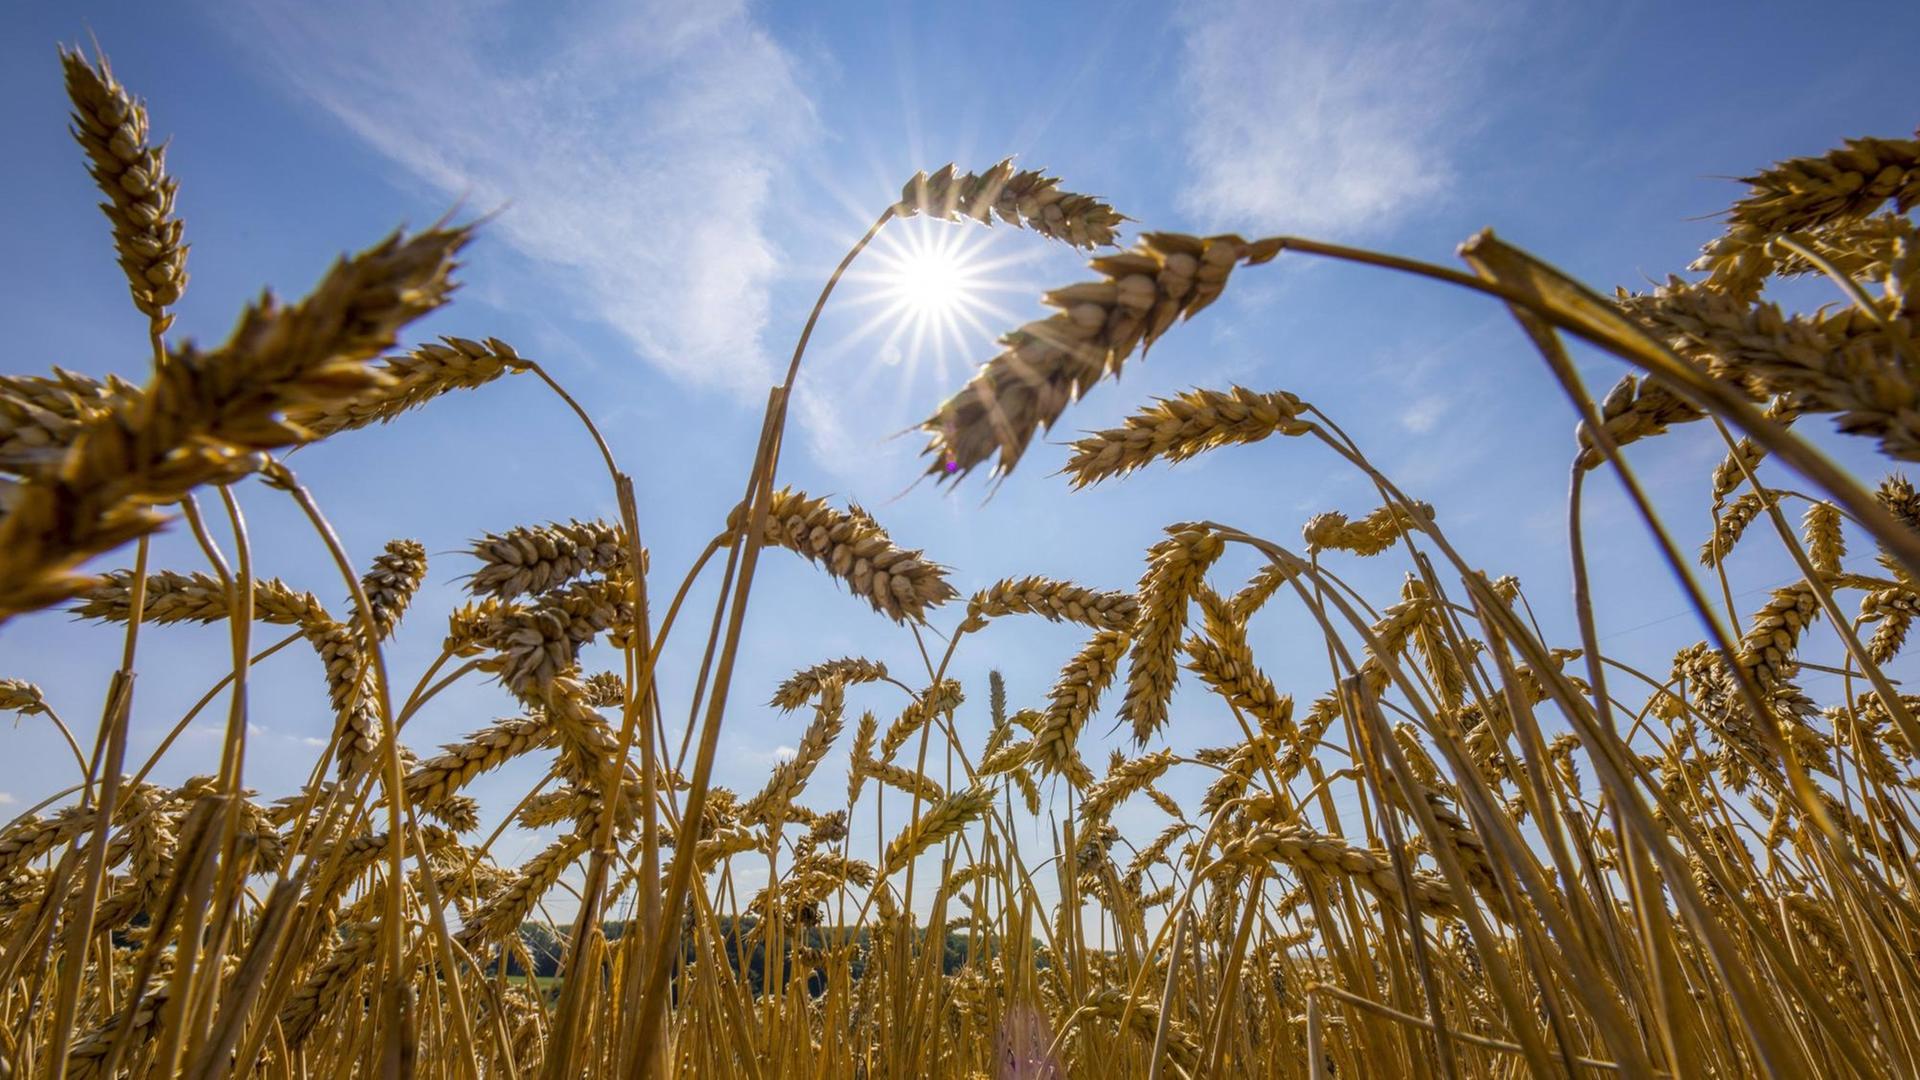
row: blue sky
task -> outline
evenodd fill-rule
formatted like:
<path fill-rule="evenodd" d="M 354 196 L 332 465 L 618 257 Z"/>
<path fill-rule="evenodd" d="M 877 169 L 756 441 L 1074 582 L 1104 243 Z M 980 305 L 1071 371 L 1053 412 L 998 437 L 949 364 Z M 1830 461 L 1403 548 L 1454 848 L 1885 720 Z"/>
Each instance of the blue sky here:
<path fill-rule="evenodd" d="M 1307 234 L 1449 262 L 1454 245 L 1486 225 L 1599 287 L 1638 286 L 1684 267 L 1740 187 L 1727 179 L 1854 134 L 1904 135 L 1920 117 L 1910 86 L 1920 9 L 1894 4 L 1624 4 L 1422 3 L 800 4 L 206 3 L 184 5 L 36 4 L 10 7 L 0 39 L 0 142 L 8 147 L 7 370 L 145 374 L 143 324 L 127 302 L 79 152 L 67 136 L 55 44 L 96 37 L 171 143 L 193 274 L 174 334 L 216 341 L 261 286 L 299 295 L 339 252 L 446 212 L 496 212 L 469 253 L 458 300 L 413 333 L 499 337 L 541 360 L 590 407 L 637 483 L 656 596 L 666 596 L 739 495 L 768 387 L 826 273 L 916 168 L 984 168 L 1008 154 L 1109 200 L 1148 229 Z M 1292 544 L 1313 512 L 1371 509 L 1367 486 L 1315 445 L 1279 440 L 1069 495 L 1059 443 L 1165 393 L 1231 383 L 1293 391 L 1331 413 L 1409 493 L 1434 503 L 1456 546 L 1492 573 L 1518 573 L 1556 643 L 1570 644 L 1563 521 L 1572 414 L 1503 311 L 1440 286 L 1291 257 L 1237 274 L 1224 300 L 1078 406 L 992 498 L 978 478 L 953 492 L 921 484 L 912 426 L 994 351 L 992 336 L 1039 314 L 1037 291 L 1083 278 L 1077 256 L 1014 230 L 911 224 L 888 242 L 956 235 L 991 273 L 977 325 L 917 346 L 874 298 L 885 284 L 871 273 L 848 284 L 823 320 L 803 374 L 781 480 L 868 506 L 901 541 L 952 567 L 962 593 L 1023 572 L 1125 588 L 1166 522 L 1214 517 Z M 391 653 L 407 686 L 436 654 L 472 536 L 522 523 L 615 514 L 598 458 L 557 399 L 524 378 L 446 400 L 399 423 L 300 452 L 292 460 L 362 564 L 391 536 L 418 537 L 434 555 L 432 572 Z M 720 781 L 751 790 L 805 723 L 759 705 L 785 672 L 834 655 L 868 654 L 916 682 L 915 643 L 797 559 L 771 552 L 763 565 L 724 737 Z M 1654 670 L 1699 631 L 1607 479 L 1590 508 L 1604 643 Z M 73 726 L 91 731 L 119 637 L 53 612 L 0 627 L 0 675 L 37 680 Z M 256 673 L 249 783 L 274 796 L 298 783 L 330 726 L 317 661 L 291 649 Z M 978 747 L 988 667 L 1006 672 L 1015 706 L 1038 704 L 1081 634 L 1028 619 L 970 639 L 956 665 L 971 694 L 961 722 Z M 226 667 L 222 629 L 147 635 L 132 738 L 139 759 Z M 1722 451 L 1708 429 L 1648 442 L 1635 457 L 1683 544 L 1706 533 L 1706 475 Z M 241 489 L 261 569 L 333 599 L 341 589 L 286 500 L 250 483 Z M 39 720 L 24 720 L 0 757 L 0 814 L 16 812 L 70 782 L 67 750 Z M 1258 623 L 1253 643 L 1282 691 L 1308 701 L 1328 685 L 1323 652 L 1297 610 Z M 471 678 L 446 692 L 405 734 L 422 752 L 511 711 L 500 689 Z M 1181 749 L 1233 740 L 1224 705 L 1183 692 L 1170 736 Z M 662 689 L 677 735 L 697 658 L 698 618 L 678 637 Z M 186 737 L 158 774 L 173 779 L 214 768 L 217 725 Z M 491 824 L 538 776 L 527 761 L 478 785 Z M 1344 559 L 1336 567 L 1383 605 L 1396 598 L 1401 567 Z M 1741 590 L 1784 583 L 1781 560 L 1759 551 L 1737 558 Z M 1802 424 L 1868 480 L 1882 471 L 1866 447 Z M 177 529 L 156 545 L 155 565 L 197 570 L 198 553 Z M 1615 361 L 1589 356 L 1582 365 L 1597 392 L 1622 374 Z M 860 691 L 850 705 L 892 716 L 898 691 Z M 513 861 L 542 841 L 510 832 L 497 853 Z M 1237 555 L 1218 575 L 1229 584 L 1253 564 Z M 819 784 L 839 792 L 839 752 Z M 689 609 L 711 609 L 711 579 Z"/>

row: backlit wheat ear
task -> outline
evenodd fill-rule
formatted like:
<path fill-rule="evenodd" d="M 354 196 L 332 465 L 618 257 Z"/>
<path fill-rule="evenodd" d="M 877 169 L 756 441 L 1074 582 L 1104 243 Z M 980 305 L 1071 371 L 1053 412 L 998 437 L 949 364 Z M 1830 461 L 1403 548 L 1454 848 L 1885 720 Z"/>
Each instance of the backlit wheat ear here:
<path fill-rule="evenodd" d="M 528 371 L 531 367 L 510 345 L 493 337 L 481 342 L 455 337 L 443 337 L 441 343 L 420 345 L 408 353 L 387 356 L 375 367 L 390 381 L 378 391 L 353 399 L 290 410 L 291 420 L 322 436 L 379 423 L 384 424 L 449 392 L 481 387 L 506 374 Z"/>
<path fill-rule="evenodd" d="M 468 238 L 466 229 L 435 230 L 407 239 L 398 235 L 337 264 L 314 292 L 293 307 L 281 307 L 268 296 L 247 310 L 227 344 L 211 354 L 179 346 L 137 402 L 117 403 L 87 423 L 68 450 L 58 475 L 37 476 L 20 486 L 11 510 L 0 524 L 0 618 L 57 602 L 85 586 L 71 571 L 81 560 L 156 529 L 163 519 L 149 505 L 176 499 L 201 483 L 233 481 L 255 468 L 252 452 L 308 441 L 313 434 L 284 419 L 285 409 L 352 397 L 383 385 L 386 379 L 363 362 L 391 345 L 400 327 L 445 302 L 453 256 Z"/>
<path fill-rule="evenodd" d="M 763 544 L 790 549 L 825 569 L 879 611 L 898 622 L 924 622 L 928 609 L 954 598 L 958 592 L 947 582 L 945 569 L 924 559 L 921 551 L 901 549 L 864 510 L 840 511 L 789 487 L 773 492 Z M 737 508 L 729 521 L 729 529 L 737 528 L 744 516 Z"/>
<path fill-rule="evenodd" d="M 982 174 L 958 174 L 951 163 L 930 175 L 919 173 L 907 183 L 893 211 L 902 218 L 922 214 L 951 221 L 970 219 L 989 225 L 995 215 L 1009 225 L 1029 228 L 1051 239 L 1090 249 L 1113 244 L 1117 227 L 1127 219 L 1098 198 L 1060 190 L 1058 179 L 1033 170 L 1015 171 L 1011 159 L 1003 160 Z"/>
<path fill-rule="evenodd" d="M 1132 639 L 1127 632 L 1116 629 L 1100 630 L 1063 669 L 1049 696 L 1049 706 L 1034 737 L 1034 758 L 1046 772 L 1067 774 L 1076 762 L 1075 749 L 1086 722 L 1098 705 L 1099 698 L 1115 677 Z"/>
<path fill-rule="evenodd" d="M 149 145 L 146 109 L 116 81 L 104 56 L 90 64 L 79 50 L 62 49 L 60 54 L 68 95 L 74 107 L 71 131 L 88 156 L 94 181 L 110 201 L 101 205 L 113 227 L 116 250 L 136 306 L 152 320 L 156 333 L 164 333 L 171 320 L 165 309 L 179 300 L 187 283 L 186 247 L 182 242 L 182 222 L 173 214 L 177 183 L 164 169 L 165 148 Z"/>
<path fill-rule="evenodd" d="M 989 619 L 1023 613 L 1039 614 L 1051 621 L 1069 621 L 1097 629 L 1126 629 L 1131 627 L 1137 612 L 1137 602 L 1131 594 L 1088 589 L 1068 582 L 1035 576 L 1002 580 L 971 597 L 963 629 L 974 630 L 984 627 Z"/>
<path fill-rule="evenodd" d="M 1140 613 L 1130 654 L 1126 696 L 1119 710 L 1121 718 L 1131 725 L 1136 740 L 1144 745 L 1164 724 L 1176 677 L 1176 656 L 1186 623 L 1189 601 L 1202 582 L 1207 568 L 1223 553 L 1225 545 L 1219 537 L 1201 526 L 1186 524 L 1169 527 L 1169 537 L 1149 550 L 1149 567 L 1140 584 Z"/>
<path fill-rule="evenodd" d="M 1268 261 L 1280 250 L 1277 242 L 1248 243 L 1237 236 L 1196 237 L 1171 233 L 1148 233 L 1132 251 L 1093 259 L 1090 265 L 1105 278 L 1049 292 L 1043 299 L 1059 313 L 1031 323 L 1001 338 L 1006 350 L 985 364 L 970 382 L 920 425 L 931 437 L 925 452 L 933 458 L 927 472 L 947 479 L 963 476 L 997 451 L 996 472 L 1012 472 L 1036 431 L 1050 428 L 1067 407 L 1103 377 L 1117 374 L 1136 348 L 1149 347 L 1178 319 L 1193 316 L 1218 298 L 1234 266 Z"/>
<path fill-rule="evenodd" d="M 959 833 L 966 826 L 986 814 L 992 806 L 993 795 L 988 789 L 977 787 L 954 793 L 923 810 L 918 820 L 893 838 L 888 845 L 882 871 L 888 877 L 902 869 L 915 858 Z"/>
<path fill-rule="evenodd" d="M 829 682 L 834 681 L 849 685 L 877 682 L 888 678 L 888 671 L 883 663 L 860 658 L 849 657 L 826 661 L 795 673 L 778 687 L 771 701 L 772 705 L 785 711 L 797 709 L 820 693 Z"/>
<path fill-rule="evenodd" d="M 815 718 L 805 732 L 793 757 L 778 763 L 762 791 L 741 809 L 743 823 L 754 824 L 776 820 L 787 810 L 804 790 L 809 778 L 841 733 L 845 686 L 837 680 L 830 680 L 821 687 Z"/>
<path fill-rule="evenodd" d="M 1237 386 L 1226 392 L 1197 389 L 1172 398 L 1164 398 L 1128 417 L 1122 427 L 1096 432 L 1075 442 L 1066 470 L 1078 488 L 1139 469 L 1159 458 L 1178 463 L 1221 446 L 1254 443 L 1275 434 L 1298 437 L 1314 430 L 1313 424 L 1298 418 L 1303 406 L 1297 397 L 1287 392 L 1258 393 Z"/>

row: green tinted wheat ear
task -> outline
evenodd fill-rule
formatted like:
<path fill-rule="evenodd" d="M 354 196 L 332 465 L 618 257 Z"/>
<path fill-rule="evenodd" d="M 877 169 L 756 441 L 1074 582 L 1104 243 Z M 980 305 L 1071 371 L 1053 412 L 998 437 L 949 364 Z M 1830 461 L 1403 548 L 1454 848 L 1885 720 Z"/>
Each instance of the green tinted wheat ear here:
<path fill-rule="evenodd" d="M 921 551 L 901 549 L 865 511 L 840 511 L 789 487 L 773 492 L 763 544 L 787 548 L 827 570 L 881 613 L 899 622 L 924 622 L 928 609 L 954 598 L 958 592 L 947 582 L 945 569 L 924 559 Z M 729 530 L 737 529 L 745 519 L 741 508 L 729 518 Z"/>
<path fill-rule="evenodd" d="M 469 589 L 475 594 L 507 600 L 524 595 L 542 593 L 582 575 L 611 572 L 627 565 L 627 544 L 618 526 L 601 521 L 575 522 L 519 527 L 502 534 L 488 533 L 468 549 L 483 565 L 469 579 Z"/>
<path fill-rule="evenodd" d="M 136 305 L 162 333 L 170 321 L 164 309 L 179 300 L 187 283 L 186 247 L 182 242 L 182 222 L 173 214 L 177 182 L 165 172 L 165 148 L 149 146 L 146 110 L 114 78 L 105 57 L 90 64 L 80 51 L 62 49 L 60 54 L 69 98 L 73 106 L 71 133 L 88 155 L 93 179 L 110 201 L 101 206 L 113 227 L 116 251 Z"/>
<path fill-rule="evenodd" d="M 1298 418 L 1303 406 L 1297 397 L 1287 392 L 1258 393 L 1238 386 L 1226 392 L 1198 389 L 1170 398 L 1163 398 L 1128 417 L 1122 427 L 1096 432 L 1075 442 L 1066 470 L 1079 488 L 1134 471 L 1160 458 L 1177 463 L 1222 446 L 1257 442 L 1275 434 L 1298 436 L 1314 431 L 1313 424 Z"/>
<path fill-rule="evenodd" d="M 1164 725 L 1177 673 L 1176 660 L 1191 597 L 1201 584 L 1208 567 L 1224 552 L 1224 541 L 1199 525 L 1185 524 L 1169 527 L 1169 537 L 1149 549 L 1149 566 L 1139 585 L 1140 610 L 1129 660 L 1127 692 L 1118 713 L 1132 726 L 1136 740 L 1143 744 Z"/>
<path fill-rule="evenodd" d="M 1196 237 L 1170 233 L 1148 233 L 1132 251 L 1092 259 L 1091 266 L 1105 278 L 1049 292 L 1043 299 L 1059 313 L 1017 329 L 1000 340 L 1006 348 L 920 426 L 932 436 L 924 452 L 933 458 L 927 472 L 939 477 L 959 478 L 997 452 L 996 472 L 1011 472 L 1037 431 L 1050 428 L 1067 407 L 1101 379 L 1118 373 L 1137 347 L 1150 346 L 1178 319 L 1194 315 L 1217 299 L 1236 265 L 1269 261 L 1280 249 L 1274 241 L 1250 245 L 1237 236 Z"/>
<path fill-rule="evenodd" d="M 424 344 L 407 353 L 385 357 L 376 368 L 391 380 L 384 388 L 355 400 L 293 410 L 290 418 L 322 436 L 379 423 L 386 423 L 451 391 L 478 388 L 506 374 L 528 371 L 530 366 L 510 345 L 492 337 L 483 342 L 444 336 L 439 343 Z"/>
<path fill-rule="evenodd" d="M 956 835 L 969 824 L 986 814 L 992 806 L 993 794 L 987 788 L 973 787 L 942 799 L 922 811 L 919 819 L 893 838 L 888 845 L 882 871 L 886 875 L 894 874 L 920 855 Z"/>
<path fill-rule="evenodd" d="M 469 235 L 465 229 L 431 231 L 409 239 L 397 235 L 336 265 L 313 293 L 295 306 L 281 307 L 268 296 L 248 309 L 225 346 L 207 354 L 189 345 L 177 347 L 138 401 L 114 405 L 86 424 L 66 453 L 58 472 L 21 483 L 10 511 L 0 525 L 0 617 L 55 603 L 85 584 L 70 572 L 81 560 L 156 529 L 163 519 L 150 506 L 176 499 L 201 483 L 232 481 L 257 466 L 252 452 L 309 441 L 312 433 L 285 419 L 285 410 L 301 405 L 350 398 L 385 384 L 386 379 L 364 362 L 390 345 L 401 327 L 445 302 L 453 256 Z"/>
<path fill-rule="evenodd" d="M 786 712 L 797 709 L 821 692 L 828 682 L 837 681 L 845 685 L 870 683 L 888 679 L 887 667 L 882 663 L 861 658 L 848 657 L 826 661 L 795 673 L 778 687 L 770 703 Z"/>
<path fill-rule="evenodd" d="M 1059 190 L 1059 180 L 1034 170 L 1015 171 L 1011 159 L 1003 160 L 982 174 L 959 174 L 951 163 L 932 174 L 918 173 L 906 184 L 893 212 L 904 218 L 920 214 L 951 221 L 970 219 L 988 225 L 996 214 L 1005 224 L 1029 228 L 1048 238 L 1088 249 L 1114 244 L 1115 229 L 1127 219 L 1098 198 Z"/>
<path fill-rule="evenodd" d="M 1035 576 L 1003 579 L 971 597 L 963 627 L 972 630 L 984 627 L 989 619 L 1023 613 L 1037 614 L 1056 622 L 1064 620 L 1097 629 L 1128 629 L 1137 615 L 1137 601 L 1131 594 L 1090 589 L 1059 580 Z"/>

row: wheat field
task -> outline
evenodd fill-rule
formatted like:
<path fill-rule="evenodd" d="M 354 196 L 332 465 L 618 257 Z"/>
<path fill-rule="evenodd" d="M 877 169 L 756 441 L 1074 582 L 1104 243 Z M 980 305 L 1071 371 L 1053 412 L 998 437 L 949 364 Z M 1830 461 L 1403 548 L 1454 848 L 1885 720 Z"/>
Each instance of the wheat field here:
<path fill-rule="evenodd" d="M 72 124 L 152 353 L 151 370 L 103 380 L 64 371 L 0 376 L 0 620 L 62 616 L 110 626 L 122 651 L 97 724 L 67 707 L 101 688 L 42 685 L 0 670 L 0 707 L 59 729 L 74 758 L 70 787 L 0 828 L 0 1069 L 14 1077 L 1359 1077 L 1920 1076 L 1919 701 L 1889 675 L 1920 607 L 1920 495 L 1894 462 L 1920 460 L 1920 140 L 1864 137 L 1755 171 L 1698 262 L 1649 291 L 1599 293 L 1486 231 L 1459 247 L 1459 268 L 1299 238 L 1143 232 L 1123 249 L 1115 208 L 1013 164 L 914 176 L 823 287 L 814 318 L 873 238 L 898 218 L 1009 226 L 1088 254 L 1088 280 L 1064 286 L 921 425 L 932 483 L 1124 484 L 1132 471 L 1210 453 L 1286 456 L 1297 439 L 1331 451 L 1374 493 L 1372 510 L 1311 515 L 1294 536 L 1243 531 L 1246 505 L 1166 527 L 1121 588 L 1032 575 L 982 583 L 894 540 L 873 513 L 788 487 L 779 466 L 812 318 L 736 474 L 707 478 L 742 495 L 691 567 L 655 567 L 641 541 L 649 509 L 563 377 L 499 339 L 411 341 L 409 326 L 448 302 L 469 223 L 396 233 L 342 259 L 298 302 L 262 298 L 210 349 L 169 336 L 189 257 L 162 140 L 101 55 L 61 51 Z M 1464 560 L 1445 535 L 1446 510 L 1410 498 L 1329 415 L 1285 388 L 1207 387 L 1142 404 L 1118 426 L 1075 437 L 1065 479 L 1016 473 L 1029 444 L 1159 339 L 1275 260 L 1348 262 L 1502 305 L 1566 395 L 1568 580 L 1522 583 Z M 407 538 L 355 565 L 288 455 L 497 382 L 487 393 L 558 394 L 593 440 L 619 516 L 481 531 L 455 560 L 471 601 L 447 613 L 414 607 L 429 553 Z M 756 791 L 713 782 L 729 707 L 765 691 L 734 679 L 761 558 L 803 558 L 925 659 L 914 671 L 859 656 L 824 657 L 771 690 L 800 736 Z M 1600 648 L 1587 546 L 1621 527 L 1648 533 L 1707 635 L 1657 671 L 1630 666 Z M 281 649 L 314 651 L 334 726 L 302 790 L 268 800 L 245 787 L 249 673 Z M 232 669 L 194 708 L 225 725 L 214 743 L 166 742 L 146 761 L 127 752 L 136 675 L 181 623 L 225 628 Z M 1725 460 L 1702 480 L 1711 535 L 1676 536 L 1654 511 L 1624 450 L 1688 423 L 1718 432 Z M 1035 617 L 1072 626 L 1085 642 L 1033 701 L 951 675 L 957 654 L 993 655 L 996 626 Z M 248 533 L 235 490 L 291 505 L 336 564 L 338 605 L 270 575 L 270 538 Z M 545 773 L 506 819 L 559 837 L 518 865 L 498 860 L 469 785 L 522 758 Z M 458 680 L 489 683 L 508 715 L 437 751 L 409 749 L 402 729 Z M 1250 645 L 1255 620 L 1288 625 L 1326 659 L 1324 682 L 1279 687 Z M 1798 575 L 1731 620 L 1734 548 L 1777 545 Z M 1224 701 L 1241 733 L 1229 746 L 1197 746 L 1169 712 L 1179 682 Z M 1857 479 L 1793 428 L 1819 413 L 1890 460 L 1884 478 Z M 446 627 L 437 661 L 398 671 L 383 648 L 402 621 Z M 667 641 L 694 640 L 691 701 L 658 691 Z M 1635 521 L 1587 520 L 1583 497 L 1600 476 L 1625 488 Z M 191 532 L 203 565 L 154 566 L 150 538 L 165 525 Z M 1359 558 L 1403 569 L 1399 593 L 1367 597 L 1342 578 Z M 1534 620 L 1527 589 L 1572 590 L 1574 624 L 1549 633 Z M 1761 291 L 1786 279 L 1825 284 L 1831 304 L 1787 311 Z M 197 777 L 174 788 L 150 780 L 161 757 L 201 753 Z M 1587 387 L 1570 349 L 1608 354 L 1619 381 Z M 1150 803 L 1161 830 L 1123 835 L 1115 812 Z M 1111 722 L 1131 749 L 1101 761 L 1090 732 Z M 1178 774 L 1203 778 L 1197 804 L 1167 794 Z M 1219 572 L 1230 551 L 1259 567 L 1246 581 Z M 856 845 L 850 822 L 872 820 L 881 842 Z M 718 579 L 710 615 L 686 600 Z M 819 767 L 846 747 L 846 776 Z"/>

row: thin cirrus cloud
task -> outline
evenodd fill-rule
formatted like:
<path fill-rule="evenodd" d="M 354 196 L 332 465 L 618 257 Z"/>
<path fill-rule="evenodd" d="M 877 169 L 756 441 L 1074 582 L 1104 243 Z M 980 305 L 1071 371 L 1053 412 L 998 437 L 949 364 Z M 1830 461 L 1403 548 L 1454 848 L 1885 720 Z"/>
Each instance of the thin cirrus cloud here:
<path fill-rule="evenodd" d="M 1495 6 L 1451 0 L 1354 4 L 1339 0 L 1278 4 L 1263 0 L 1193 3 L 1176 19 L 1182 35 L 1181 86 L 1188 108 L 1186 139 L 1190 174 L 1180 193 L 1181 209 L 1215 226 L 1355 234 L 1387 229 L 1422 204 L 1445 196 L 1454 185 L 1454 154 L 1471 119 L 1466 113 L 1476 81 L 1472 73 L 1500 16 Z"/>
<path fill-rule="evenodd" d="M 813 119 L 788 55 L 739 2 L 595 4 L 563 30 L 544 24 L 500 30 L 517 12 L 502 3 L 421 2 L 402 6 L 363 2 L 310 6 L 259 0 L 246 38 L 291 85 L 420 182 L 473 208 L 505 208 L 489 229 L 526 257 L 567 270 L 586 311 L 622 332 L 648 360 L 684 382 L 735 388 L 760 387 L 770 369 L 760 343 L 777 254 L 762 225 L 773 181 Z"/>

